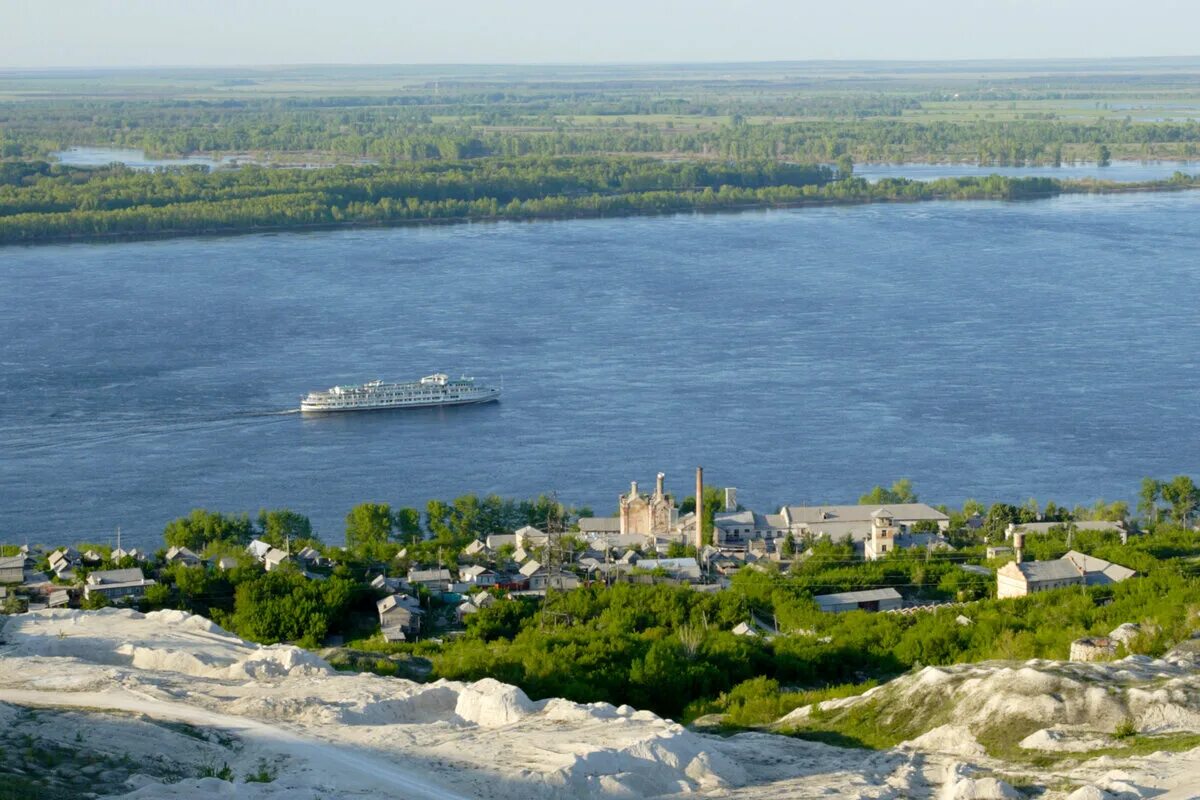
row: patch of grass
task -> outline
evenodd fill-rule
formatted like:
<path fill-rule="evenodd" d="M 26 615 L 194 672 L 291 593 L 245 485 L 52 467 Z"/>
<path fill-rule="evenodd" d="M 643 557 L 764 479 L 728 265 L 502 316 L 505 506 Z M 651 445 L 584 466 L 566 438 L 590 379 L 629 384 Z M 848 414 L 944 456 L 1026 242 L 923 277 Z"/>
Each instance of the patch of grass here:
<path fill-rule="evenodd" d="M 1130 717 L 1126 717 L 1117 724 L 1112 734 L 1115 739 L 1122 740 L 1128 739 L 1136 735 L 1138 731 L 1135 721 Z"/>
<path fill-rule="evenodd" d="M 234 775 L 232 770 L 227 763 L 223 763 L 221 767 L 217 768 L 214 762 L 200 766 L 199 777 L 204 778 L 216 778 L 220 780 L 231 782 L 233 781 Z"/>
<path fill-rule="evenodd" d="M 259 759 L 257 766 L 255 771 L 246 775 L 244 779 L 245 783 L 268 783 L 272 782 L 277 778 L 278 772 L 277 768 L 267 762 L 266 759 Z"/>

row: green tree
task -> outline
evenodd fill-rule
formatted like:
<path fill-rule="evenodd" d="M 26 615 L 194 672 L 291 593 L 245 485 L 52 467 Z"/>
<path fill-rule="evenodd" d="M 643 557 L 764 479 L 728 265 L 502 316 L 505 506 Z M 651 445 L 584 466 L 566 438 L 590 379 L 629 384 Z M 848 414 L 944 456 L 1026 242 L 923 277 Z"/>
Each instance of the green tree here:
<path fill-rule="evenodd" d="M 869 492 L 858 499 L 860 504 L 878 505 L 906 503 L 917 503 L 918 499 L 910 479 L 905 478 L 895 481 L 890 489 L 877 485 Z"/>
<path fill-rule="evenodd" d="M 838 180 L 847 180 L 853 176 L 854 164 L 852 157 L 848 153 L 844 153 L 836 160 L 836 176 Z"/>
<path fill-rule="evenodd" d="M 355 506 L 346 516 L 346 542 L 349 549 L 369 553 L 377 553 L 379 548 L 388 542 L 393 529 L 394 520 L 391 512 L 390 505 L 366 502 Z"/>
<path fill-rule="evenodd" d="M 164 531 L 164 541 L 168 547 L 185 547 L 199 553 L 210 544 L 221 542 L 243 545 L 247 544 L 253 536 L 253 528 L 247 514 L 229 515 L 197 508 L 186 517 L 180 517 L 168 523 Z"/>
<path fill-rule="evenodd" d="M 421 515 L 419 510 L 409 507 L 402 507 L 395 512 L 395 525 L 396 531 L 403 540 L 410 543 L 419 540 L 423 535 L 423 530 L 421 526 Z"/>
<path fill-rule="evenodd" d="M 1097 158 L 1098 166 L 1105 167 L 1109 166 L 1111 163 L 1111 152 L 1109 148 L 1106 144 L 1100 143 L 1097 147 Z"/>
<path fill-rule="evenodd" d="M 257 522 L 261 539 L 275 547 L 282 549 L 290 542 L 310 540 L 314 539 L 310 520 L 306 516 L 287 509 L 277 509 L 273 510 L 261 509 L 258 515 Z"/>
<path fill-rule="evenodd" d="M 1158 507 L 1158 502 L 1162 496 L 1163 484 L 1159 480 L 1149 477 L 1142 479 L 1139 494 L 1138 511 L 1142 514 L 1148 526 L 1152 527 L 1160 522 L 1160 513 Z"/>
<path fill-rule="evenodd" d="M 1200 492 L 1192 478 L 1186 475 L 1178 475 L 1162 485 L 1161 490 L 1162 499 L 1170 504 L 1172 518 L 1178 525 L 1185 526 L 1191 518 L 1200 502 Z"/>

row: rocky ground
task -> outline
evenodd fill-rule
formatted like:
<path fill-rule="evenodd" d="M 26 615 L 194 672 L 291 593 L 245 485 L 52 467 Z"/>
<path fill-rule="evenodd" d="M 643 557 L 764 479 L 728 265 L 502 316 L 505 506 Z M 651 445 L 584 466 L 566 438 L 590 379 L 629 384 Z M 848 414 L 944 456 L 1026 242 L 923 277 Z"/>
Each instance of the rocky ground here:
<path fill-rule="evenodd" d="M 853 724 L 883 726 L 907 741 L 876 749 L 853 749 L 765 732 L 723 737 L 698 733 L 635 708 L 531 700 L 518 689 L 495 681 L 417 683 L 397 678 L 337 672 L 323 660 L 300 649 L 246 644 L 202 618 L 172 611 L 147 614 L 108 609 L 97 612 L 55 610 L 9 617 L 0 633 L 0 728 L 4 728 L 1 786 L 34 786 L 48 797 L 202 798 L 511 798 L 695 796 L 717 798 L 1015 798 L 1194 797 L 1200 782 L 1200 749 L 1186 750 L 1187 736 L 1199 733 L 1195 656 L 1181 653 L 1160 661 L 1133 659 L 1109 665 L 1065 665 L 1054 662 L 972 665 L 916 672 L 857 698 L 797 711 L 779 725 L 812 733 L 814 720 L 852 740 Z M 1132 716 L 1138 728 L 1134 735 L 1114 740 L 1115 727 Z"/>

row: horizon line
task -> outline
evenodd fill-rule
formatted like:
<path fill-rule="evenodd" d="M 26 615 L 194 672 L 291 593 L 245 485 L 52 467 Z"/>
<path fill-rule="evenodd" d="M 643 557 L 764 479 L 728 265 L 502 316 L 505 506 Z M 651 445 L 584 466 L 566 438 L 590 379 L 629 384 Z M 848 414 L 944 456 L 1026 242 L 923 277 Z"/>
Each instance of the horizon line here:
<path fill-rule="evenodd" d="M 1150 62 L 1193 62 L 1200 69 L 1200 52 L 1190 54 L 1156 55 L 1062 56 L 1033 57 L 1025 56 L 964 58 L 954 57 L 906 58 L 836 58 L 740 60 L 652 60 L 638 61 L 616 60 L 578 61 L 423 61 L 407 62 L 363 61 L 231 63 L 47 65 L 38 66 L 0 65 L 0 72 L 35 72 L 102 71 L 237 69 L 277 69 L 323 67 L 331 68 L 376 67 L 399 68 L 437 68 L 460 67 L 495 68 L 530 67 L 551 68 L 576 67 L 659 67 L 679 66 L 698 67 L 736 66 L 813 65 L 851 65 L 855 64 L 884 65 L 936 65 L 1105 63 L 1135 61 Z"/>

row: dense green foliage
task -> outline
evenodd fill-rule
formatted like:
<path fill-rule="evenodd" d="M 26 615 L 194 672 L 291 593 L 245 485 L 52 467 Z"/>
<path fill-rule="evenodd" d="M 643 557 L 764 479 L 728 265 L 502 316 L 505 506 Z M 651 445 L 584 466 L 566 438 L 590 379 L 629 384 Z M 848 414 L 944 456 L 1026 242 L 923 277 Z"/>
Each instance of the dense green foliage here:
<path fill-rule="evenodd" d="M 1073 638 L 1105 632 L 1126 621 L 1146 623 L 1148 634 L 1136 646 L 1139 652 L 1161 653 L 1166 646 L 1189 635 L 1200 609 L 1200 584 L 1188 562 L 1174 559 L 1200 555 L 1200 533 L 1165 527 L 1122 545 L 1114 533 L 1075 532 L 1070 546 L 1138 569 L 1144 576 L 1117 585 L 1061 590 L 1013 600 L 990 599 L 915 615 L 866 613 L 824 614 L 810 601 L 811 593 L 892 584 L 909 596 L 952 599 L 962 591 L 986 598 L 993 582 L 958 569 L 959 557 L 930 560 L 902 553 L 874 563 L 851 562 L 837 545 L 827 545 L 794 573 L 742 570 L 727 591 L 711 595 L 676 586 L 589 586 L 558 597 L 553 610 L 571 620 L 566 626 L 543 627 L 535 604 L 503 602 L 469 617 L 467 635 L 433 654 L 436 675 L 462 680 L 491 676 L 520 685 L 535 697 L 562 696 L 581 701 L 627 702 L 673 716 L 735 710 L 743 721 L 801 702 L 810 695 L 781 696 L 779 686 L 823 688 L 886 678 L 918 665 L 990 659 L 1065 658 Z M 1067 549 L 1067 528 L 1026 541 L 1037 558 L 1060 557 Z M 736 623 L 753 620 L 777 623 L 782 634 L 772 639 L 733 636 L 729 631 Z M 775 682 L 735 689 L 746 680 L 765 678 Z M 955 621 L 960 613 L 972 620 L 969 626 Z"/>
<path fill-rule="evenodd" d="M 248 515 L 229 515 L 195 508 L 189 515 L 172 521 L 166 526 L 163 536 L 165 544 L 169 547 L 185 547 L 197 553 L 214 543 L 225 542 L 241 545 L 247 544 L 255 533 Z"/>

